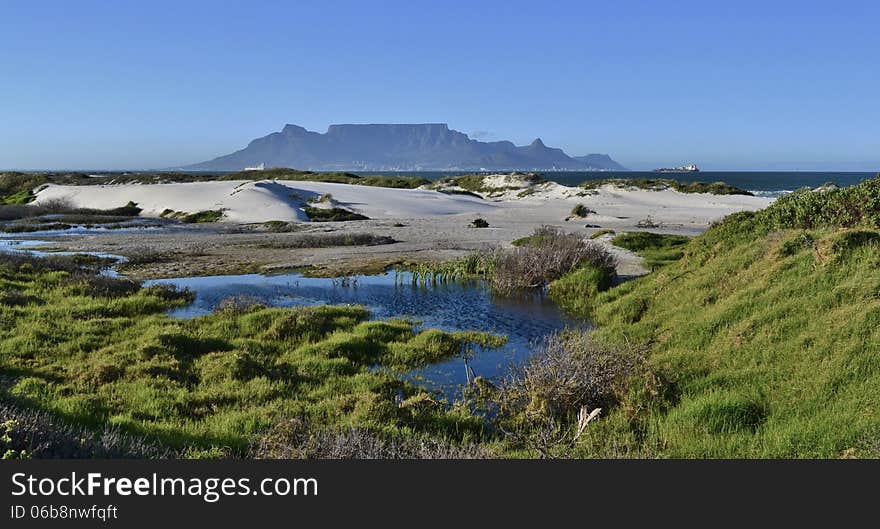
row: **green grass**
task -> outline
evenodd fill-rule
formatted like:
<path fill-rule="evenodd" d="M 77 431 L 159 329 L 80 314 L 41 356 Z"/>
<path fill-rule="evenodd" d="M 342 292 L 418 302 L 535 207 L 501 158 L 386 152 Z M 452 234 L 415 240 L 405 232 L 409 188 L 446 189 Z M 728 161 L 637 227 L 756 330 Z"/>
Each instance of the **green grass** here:
<path fill-rule="evenodd" d="M 578 455 L 659 455 L 673 457 L 814 457 L 865 456 L 880 437 L 880 235 L 877 224 L 880 180 L 874 179 L 854 188 L 781 200 L 762 212 L 733 215 L 685 245 L 683 257 L 654 273 L 599 294 L 595 314 L 600 339 L 650 344 L 651 380 L 632 389 L 617 408 L 599 422 L 579 450 Z M 817 211 L 809 217 L 791 213 L 803 210 Z M 859 197 L 857 214 L 849 209 Z"/>
<path fill-rule="evenodd" d="M 653 269 L 664 266 L 681 259 L 684 254 L 684 248 L 690 239 L 685 236 L 653 233 L 649 232 L 629 232 L 616 235 L 611 242 L 616 246 L 630 250 L 643 257 L 647 266 Z"/>
<path fill-rule="evenodd" d="M 412 322 L 402 320 L 370 321 L 368 310 L 354 306 L 285 309 L 232 305 L 218 313 L 189 320 L 175 320 L 163 314 L 166 309 L 186 300 L 159 288 L 141 288 L 129 282 L 119 283 L 81 272 L 70 258 L 61 266 L 20 258 L 4 258 L 0 265 L 0 286 L 7 300 L 0 305 L 0 376 L 0 398 L 51 413 L 66 422 L 99 430 L 112 425 L 129 434 L 188 451 L 190 456 L 244 454 L 252 441 L 284 418 L 303 417 L 320 427 L 363 427 L 387 436 L 428 435 L 456 442 L 474 441 L 485 434 L 479 418 L 442 408 L 399 407 L 394 400 L 400 391 L 405 397 L 418 396 L 421 392 L 392 373 L 458 355 L 464 343 L 473 342 L 494 347 L 502 340 L 482 333 L 448 333 L 432 330 L 416 332 Z"/>
<path fill-rule="evenodd" d="M 590 318 L 599 293 L 610 288 L 614 280 L 614 276 L 607 270 L 587 264 L 578 269 L 548 284 L 548 290 L 551 297 L 560 307 L 568 313 L 583 318 Z"/>
<path fill-rule="evenodd" d="M 411 271 L 411 279 L 414 284 L 437 284 L 447 282 L 462 281 L 476 279 L 483 279 L 493 276 L 498 257 L 498 253 L 480 252 L 475 252 L 460 258 L 446 261 L 422 263 L 414 266 L 397 266 L 398 271 Z"/>

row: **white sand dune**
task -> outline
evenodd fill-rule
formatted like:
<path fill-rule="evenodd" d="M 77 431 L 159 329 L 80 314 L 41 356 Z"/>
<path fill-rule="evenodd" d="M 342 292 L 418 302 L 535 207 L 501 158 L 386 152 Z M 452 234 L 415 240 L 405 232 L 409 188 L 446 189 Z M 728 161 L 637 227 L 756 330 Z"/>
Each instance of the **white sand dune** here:
<path fill-rule="evenodd" d="M 82 186 L 50 185 L 38 192 L 36 204 L 59 199 L 69 201 L 73 206 L 106 209 L 122 206 L 131 200 L 143 209 L 143 215 L 157 216 L 167 209 L 191 213 L 206 210 L 224 210 L 224 221 L 238 223 L 264 222 L 270 220 L 307 221 L 303 208 L 322 195 L 330 193 L 334 199 L 329 204 L 355 211 L 373 219 L 426 219 L 459 216 L 484 216 L 493 225 L 506 222 L 542 224 L 556 224 L 567 218 L 574 204 L 583 204 L 595 212 L 575 222 L 618 229 L 632 227 L 648 217 L 668 230 L 692 233 L 702 231 L 709 223 L 733 212 L 760 209 L 767 206 L 772 199 L 739 195 L 688 194 L 669 189 L 657 191 L 607 185 L 591 192 L 550 182 L 532 185 L 524 181 L 506 191 L 486 195 L 484 199 L 472 196 L 446 193 L 425 189 L 397 189 L 319 182 L 262 180 L 258 181 L 220 181 L 189 183 Z M 496 178 L 488 180 L 500 187 L 511 185 L 509 180 Z"/>
<path fill-rule="evenodd" d="M 419 189 L 395 189 L 333 183 L 265 180 L 261 181 L 218 181 L 189 183 L 109 185 L 89 186 L 49 185 L 38 193 L 35 204 L 56 200 L 65 200 L 75 207 L 108 209 L 124 205 L 130 201 L 137 203 L 143 210 L 142 215 L 157 216 L 167 209 L 191 213 L 207 210 L 224 210 L 224 221 L 241 223 L 262 222 L 271 220 L 308 221 L 304 210 L 309 201 L 328 193 L 333 196 L 333 204 L 373 218 L 418 218 L 490 212 L 499 206 L 473 197 Z"/>

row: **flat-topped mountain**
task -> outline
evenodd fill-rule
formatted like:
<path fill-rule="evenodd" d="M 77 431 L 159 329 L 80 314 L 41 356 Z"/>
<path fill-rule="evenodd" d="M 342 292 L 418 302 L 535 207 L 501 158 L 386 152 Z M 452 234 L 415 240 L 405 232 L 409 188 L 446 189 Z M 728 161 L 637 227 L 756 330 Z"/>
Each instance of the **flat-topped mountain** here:
<path fill-rule="evenodd" d="M 330 125 L 326 133 L 317 133 L 296 125 L 288 124 L 282 130 L 251 141 L 245 148 L 230 154 L 183 168 L 189 170 L 220 171 L 234 171 L 262 164 L 266 167 L 280 166 L 319 171 L 384 171 L 512 170 L 626 170 L 607 155 L 592 154 L 582 157 L 570 157 L 560 149 L 548 147 L 538 138 L 527 146 L 517 146 L 509 141 L 483 142 L 469 138 L 466 134 L 450 129 L 446 123 L 423 124 L 350 124 Z"/>

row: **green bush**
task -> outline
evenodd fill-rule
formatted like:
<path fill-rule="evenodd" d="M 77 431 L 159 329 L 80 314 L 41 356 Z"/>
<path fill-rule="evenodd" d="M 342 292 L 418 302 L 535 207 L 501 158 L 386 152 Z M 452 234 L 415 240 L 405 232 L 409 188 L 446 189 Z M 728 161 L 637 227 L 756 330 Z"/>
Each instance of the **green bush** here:
<path fill-rule="evenodd" d="M 332 222 L 345 221 L 368 220 L 369 218 L 361 214 L 357 213 L 341 208 L 336 207 L 332 208 L 323 208 L 305 207 L 304 210 L 310 221 L 317 222 Z"/>
<path fill-rule="evenodd" d="M 702 182 L 679 182 L 673 179 L 655 178 L 636 178 L 632 179 L 610 178 L 603 179 L 593 179 L 583 182 L 578 186 L 589 190 L 596 189 L 605 185 L 611 185 L 622 188 L 633 187 L 640 189 L 656 191 L 671 189 L 684 193 L 707 193 L 719 195 L 746 195 L 751 197 L 752 193 L 723 182 L 706 183 Z"/>
<path fill-rule="evenodd" d="M 223 216 L 223 210 L 205 210 L 194 213 L 185 215 L 181 217 L 181 221 L 185 223 L 209 223 L 218 222 Z"/>
<path fill-rule="evenodd" d="M 571 217 L 578 217 L 583 218 L 585 217 L 596 212 L 588 208 L 582 204 L 578 204 L 571 210 Z"/>

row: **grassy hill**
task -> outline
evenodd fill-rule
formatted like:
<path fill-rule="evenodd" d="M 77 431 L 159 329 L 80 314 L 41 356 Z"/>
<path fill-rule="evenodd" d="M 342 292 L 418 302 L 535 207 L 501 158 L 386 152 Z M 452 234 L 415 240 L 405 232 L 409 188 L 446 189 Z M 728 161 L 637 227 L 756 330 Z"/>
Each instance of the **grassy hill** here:
<path fill-rule="evenodd" d="M 677 457 L 814 457 L 877 456 L 880 436 L 880 176 L 854 187 L 820 192 L 802 191 L 782 198 L 762 212 L 734 214 L 685 245 L 682 258 L 652 274 L 600 294 L 596 307 L 597 337 L 605 340 L 648 344 L 650 375 L 632 386 L 612 412 L 592 430 L 578 450 L 581 455 L 655 455 Z"/>

